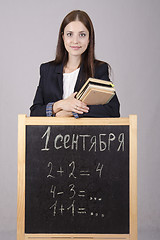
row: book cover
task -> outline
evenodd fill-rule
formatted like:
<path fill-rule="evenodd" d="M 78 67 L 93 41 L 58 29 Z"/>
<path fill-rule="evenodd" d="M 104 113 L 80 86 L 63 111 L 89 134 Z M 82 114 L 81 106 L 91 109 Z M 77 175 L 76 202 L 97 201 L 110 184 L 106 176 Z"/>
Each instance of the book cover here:
<path fill-rule="evenodd" d="M 105 104 L 109 102 L 115 94 L 115 91 L 114 86 L 112 83 L 112 82 L 107 81 L 93 78 L 89 78 L 79 91 L 76 96 L 77 99 L 82 101 L 86 103 L 88 105 L 94 105 Z"/>

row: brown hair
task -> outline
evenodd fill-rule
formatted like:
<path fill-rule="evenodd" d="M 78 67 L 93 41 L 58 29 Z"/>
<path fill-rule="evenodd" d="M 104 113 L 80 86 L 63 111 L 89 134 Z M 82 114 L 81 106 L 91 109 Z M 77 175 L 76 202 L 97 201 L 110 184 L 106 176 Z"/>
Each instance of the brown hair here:
<path fill-rule="evenodd" d="M 84 71 L 86 80 L 89 77 L 94 77 L 94 68 L 95 56 L 94 52 L 95 44 L 95 38 L 93 25 L 91 20 L 87 13 L 83 11 L 79 10 L 75 10 L 66 15 L 66 17 L 64 18 L 60 27 L 59 33 L 57 46 L 56 53 L 56 58 L 54 62 L 58 64 L 60 63 L 66 64 L 68 60 L 68 53 L 65 48 L 62 36 L 64 31 L 64 29 L 70 22 L 78 20 L 79 21 L 83 23 L 88 30 L 89 32 L 89 44 L 86 50 L 82 55 L 81 64 L 83 63 Z"/>

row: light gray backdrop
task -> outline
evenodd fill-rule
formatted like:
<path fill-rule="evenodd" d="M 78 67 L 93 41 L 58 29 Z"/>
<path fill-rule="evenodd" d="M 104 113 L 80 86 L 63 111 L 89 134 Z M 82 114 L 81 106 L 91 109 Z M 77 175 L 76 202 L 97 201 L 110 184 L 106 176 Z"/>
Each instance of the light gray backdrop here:
<path fill-rule="evenodd" d="M 114 72 L 114 82 L 121 104 L 121 117 L 127 117 L 131 114 L 138 114 L 138 219 L 139 239 L 160 239 L 160 176 L 159 172 L 160 168 L 160 145 L 159 141 L 160 135 L 160 92 L 159 94 L 160 85 L 160 0 L 82 0 L 78 1 L 72 0 L 63 1 L 45 0 L 0 0 L 0 115 L 1 113 L 0 122 L 0 239 L 16 239 L 16 212 L 17 190 L 17 118 L 18 114 L 25 114 L 29 115 L 29 108 L 31 105 L 39 79 L 39 64 L 54 59 L 58 32 L 62 20 L 67 13 L 74 9 L 78 9 L 85 10 L 90 16 L 94 24 L 96 35 L 96 57 L 110 63 Z"/>

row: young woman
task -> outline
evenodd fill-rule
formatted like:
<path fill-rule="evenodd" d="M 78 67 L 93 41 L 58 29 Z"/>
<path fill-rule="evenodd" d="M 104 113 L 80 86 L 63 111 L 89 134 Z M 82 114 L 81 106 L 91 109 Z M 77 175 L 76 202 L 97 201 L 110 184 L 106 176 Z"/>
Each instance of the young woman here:
<path fill-rule="evenodd" d="M 30 109 L 31 111 L 31 116 L 43 116 L 66 117 L 120 117 L 119 108 L 120 105 L 116 94 L 109 103 L 102 105 L 90 105 L 88 106 L 75 98 L 76 92 L 78 92 L 88 78 L 92 77 L 109 81 L 109 67 L 107 63 L 95 59 L 94 50 L 95 41 L 94 30 L 91 20 L 85 11 L 76 10 L 69 13 L 64 19 L 61 25 L 59 33 L 56 55 L 55 60 L 41 65 L 40 70 L 40 82 L 32 105 Z"/>

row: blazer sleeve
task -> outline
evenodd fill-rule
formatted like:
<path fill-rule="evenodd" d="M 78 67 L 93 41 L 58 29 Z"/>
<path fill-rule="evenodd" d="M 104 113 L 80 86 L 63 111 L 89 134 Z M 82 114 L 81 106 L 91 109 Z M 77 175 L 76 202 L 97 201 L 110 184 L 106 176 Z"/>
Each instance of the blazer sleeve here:
<path fill-rule="evenodd" d="M 44 101 L 43 92 L 43 86 L 45 77 L 47 73 L 47 65 L 43 64 L 40 67 L 40 79 L 39 84 L 37 88 L 35 96 L 33 101 L 33 105 L 30 108 L 30 116 L 46 116 L 46 105 Z"/>
<path fill-rule="evenodd" d="M 102 105 L 89 105 L 89 112 L 87 113 L 79 114 L 79 117 L 98 117 L 96 118 L 105 117 L 120 117 L 120 104 L 116 93 L 115 95 L 111 100 L 109 103 Z M 101 79 L 104 80 L 110 81 L 109 76 L 108 65 L 109 64 L 105 63 L 101 65 L 100 65 L 95 73 L 95 78 Z"/>

